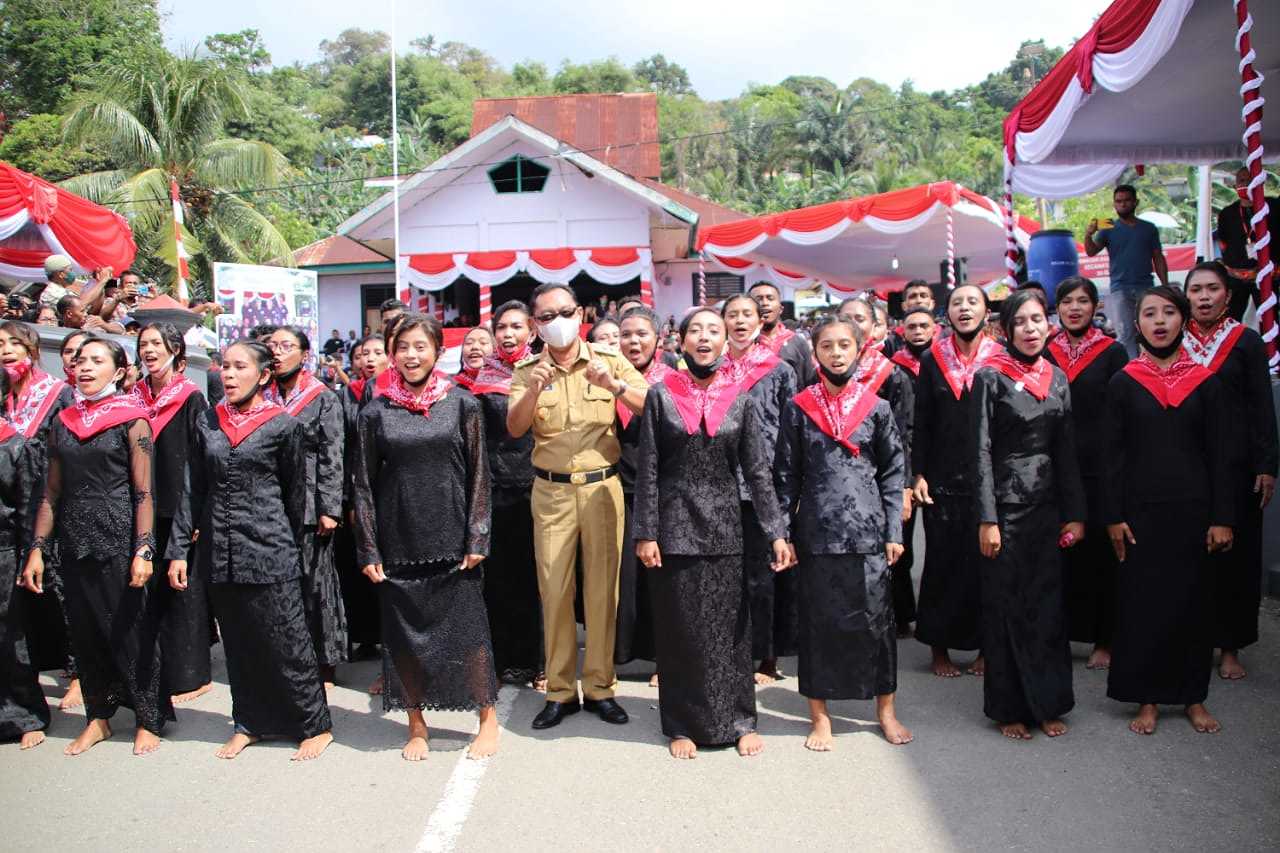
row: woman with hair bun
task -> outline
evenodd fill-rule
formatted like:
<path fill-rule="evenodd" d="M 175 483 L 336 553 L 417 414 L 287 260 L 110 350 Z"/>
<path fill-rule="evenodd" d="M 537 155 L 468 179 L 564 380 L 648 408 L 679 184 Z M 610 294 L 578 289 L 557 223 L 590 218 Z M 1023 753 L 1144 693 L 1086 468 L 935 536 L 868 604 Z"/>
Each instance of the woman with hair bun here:
<path fill-rule="evenodd" d="M 272 353 L 263 343 L 242 338 L 223 352 L 222 375 L 226 397 L 198 421 L 194 451 L 187 483 L 175 517 L 168 550 L 170 585 L 183 592 L 190 583 L 187 555 L 194 542 L 200 567 L 208 571 L 209 594 L 222 636 L 232 697 L 233 735 L 214 755 L 229 760 L 264 737 L 285 737 L 300 742 L 292 760 L 316 759 L 332 741 L 331 720 L 304 605 L 301 549 L 304 544 L 307 500 L 307 435 L 302 424 L 264 396 L 272 380 Z"/>

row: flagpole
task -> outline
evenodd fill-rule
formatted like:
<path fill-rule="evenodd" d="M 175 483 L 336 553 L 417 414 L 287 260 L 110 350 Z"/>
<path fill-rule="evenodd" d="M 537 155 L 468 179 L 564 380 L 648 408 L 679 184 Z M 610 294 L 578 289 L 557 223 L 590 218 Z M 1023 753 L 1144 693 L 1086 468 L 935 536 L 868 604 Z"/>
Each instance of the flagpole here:
<path fill-rule="evenodd" d="M 393 242 L 393 256 L 395 272 L 395 293 L 398 299 L 400 295 L 400 266 L 401 262 L 399 240 L 400 233 L 398 151 L 398 106 L 396 60 L 397 40 L 397 0 L 391 0 L 390 78 L 391 92 L 391 138 L 392 160 Z"/>

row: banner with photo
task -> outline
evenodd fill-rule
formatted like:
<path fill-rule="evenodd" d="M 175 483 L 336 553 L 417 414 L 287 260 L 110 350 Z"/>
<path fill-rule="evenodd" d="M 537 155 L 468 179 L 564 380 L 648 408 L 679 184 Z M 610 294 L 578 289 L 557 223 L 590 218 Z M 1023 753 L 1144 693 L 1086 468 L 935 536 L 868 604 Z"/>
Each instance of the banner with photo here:
<path fill-rule="evenodd" d="M 299 327 L 312 341 L 313 355 L 308 361 L 308 369 L 314 369 L 314 352 L 319 345 L 317 272 L 283 267 L 225 263 L 214 263 L 213 268 L 214 295 L 223 312 L 216 319 L 219 349 L 224 349 L 239 338 L 248 337 L 256 327 L 263 325 L 287 325 Z"/>

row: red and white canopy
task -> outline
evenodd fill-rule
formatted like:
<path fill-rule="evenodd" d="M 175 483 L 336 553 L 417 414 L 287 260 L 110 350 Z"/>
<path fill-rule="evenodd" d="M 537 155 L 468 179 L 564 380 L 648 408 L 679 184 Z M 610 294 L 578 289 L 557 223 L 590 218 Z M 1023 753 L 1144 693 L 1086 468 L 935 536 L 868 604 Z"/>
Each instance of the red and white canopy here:
<path fill-rule="evenodd" d="M 1004 276 L 1005 234 L 1001 208 L 992 200 L 950 181 L 936 183 L 717 225 L 698 234 L 697 248 L 726 270 L 742 275 L 758 275 L 782 286 L 805 287 L 817 281 L 841 293 L 864 289 L 897 289 L 913 278 L 936 279 L 942 261 L 956 257 L 965 258 L 970 278 L 979 283 Z M 1020 216 L 1016 230 L 1017 238 L 1023 245 L 1039 225 Z"/>
<path fill-rule="evenodd" d="M 78 271 L 84 274 L 109 265 L 118 273 L 129 267 L 137 252 L 128 222 L 118 214 L 0 161 L 0 275 L 23 281 L 44 281 L 43 263 L 51 253 L 69 256 Z"/>
<path fill-rule="evenodd" d="M 1056 199 L 1079 195 L 1109 184 L 1128 166 L 1165 162 L 1205 164 L 1242 158 L 1251 169 L 1258 287 L 1263 299 L 1259 312 L 1263 336 L 1271 350 L 1273 370 L 1280 365 L 1274 345 L 1277 333 L 1262 162 L 1267 147 L 1280 152 L 1280 134 L 1263 129 L 1262 75 L 1280 70 L 1280 2 L 1255 0 L 1251 16 L 1249 0 L 1114 0 L 1085 35 L 1011 112 L 1004 123 L 1006 209 L 1011 211 L 1013 191 Z"/>
<path fill-rule="evenodd" d="M 434 291 L 442 290 L 462 276 L 478 284 L 492 287 L 506 281 L 519 273 L 525 273 L 540 283 L 555 282 L 567 283 L 580 273 L 585 273 L 595 280 L 605 284 L 622 284 L 637 278 L 652 282 L 652 255 L 649 247 L 608 247 L 582 249 L 568 248 L 450 253 L 416 254 L 406 256 L 405 278 L 419 290 Z"/>

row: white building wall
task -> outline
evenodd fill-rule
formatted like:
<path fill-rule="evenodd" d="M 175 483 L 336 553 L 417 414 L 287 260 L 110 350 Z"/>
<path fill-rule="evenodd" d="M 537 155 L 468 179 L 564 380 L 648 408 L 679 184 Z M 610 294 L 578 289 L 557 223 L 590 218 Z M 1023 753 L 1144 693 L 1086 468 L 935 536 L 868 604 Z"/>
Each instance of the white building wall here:
<path fill-rule="evenodd" d="M 394 274 L 388 271 L 350 274 L 321 273 L 318 277 L 319 320 L 321 336 L 326 339 L 333 328 L 338 328 L 345 339 L 349 330 L 354 329 L 359 336 L 364 324 L 361 297 L 361 286 L 368 284 L 394 285 Z"/>

